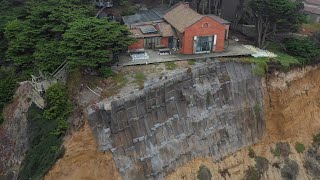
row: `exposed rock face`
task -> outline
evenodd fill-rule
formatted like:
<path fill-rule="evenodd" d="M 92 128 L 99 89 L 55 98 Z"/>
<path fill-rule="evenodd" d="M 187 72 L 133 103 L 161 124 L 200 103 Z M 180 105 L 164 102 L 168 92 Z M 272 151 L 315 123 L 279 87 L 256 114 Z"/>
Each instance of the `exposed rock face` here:
<path fill-rule="evenodd" d="M 110 104 L 101 102 L 94 107 L 88 109 L 89 117 L 89 122 L 97 139 L 99 148 L 104 151 L 111 150 L 117 166 L 124 179 L 163 179 L 165 175 L 185 163 L 197 157 L 211 156 L 215 161 L 234 152 L 240 148 L 251 144 L 262 138 L 265 127 L 263 108 L 262 90 L 260 78 L 252 75 L 250 65 L 232 62 L 216 62 L 194 67 L 192 71 L 181 73 L 169 79 L 146 88 L 142 93 L 114 101 Z"/>
<path fill-rule="evenodd" d="M 25 83 L 19 86 L 15 95 L 15 100 L 6 107 L 4 111 L 5 119 L 4 123 L 0 126 L 0 180 L 1 178 L 1 174 L 4 174 L 4 179 L 17 179 L 17 175 L 21 164 L 25 156 L 27 150 L 29 146 L 27 128 L 28 123 L 27 118 L 27 113 L 28 109 L 31 104 L 32 88 L 31 84 Z"/>

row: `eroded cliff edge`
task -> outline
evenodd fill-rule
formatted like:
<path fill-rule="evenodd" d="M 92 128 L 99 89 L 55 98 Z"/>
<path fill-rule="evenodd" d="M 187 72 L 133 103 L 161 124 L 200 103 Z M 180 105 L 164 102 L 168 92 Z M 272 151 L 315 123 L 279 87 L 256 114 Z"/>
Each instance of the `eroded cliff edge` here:
<path fill-rule="evenodd" d="M 116 165 L 124 179 L 163 178 L 168 173 L 187 162 L 197 157 L 211 156 L 215 161 L 234 152 L 240 148 L 251 144 L 262 138 L 265 128 L 261 79 L 252 74 L 251 65 L 233 62 L 213 62 L 200 65 L 149 86 L 139 93 L 112 102 L 104 101 L 88 109 L 89 123 L 96 137 L 100 150 L 112 152 Z"/>

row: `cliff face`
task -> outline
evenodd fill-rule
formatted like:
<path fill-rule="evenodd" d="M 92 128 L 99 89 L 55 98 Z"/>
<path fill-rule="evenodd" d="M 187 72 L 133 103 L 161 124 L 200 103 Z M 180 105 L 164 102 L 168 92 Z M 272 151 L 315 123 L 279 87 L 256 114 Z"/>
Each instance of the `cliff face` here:
<path fill-rule="evenodd" d="M 98 142 L 99 149 L 105 151 L 110 150 L 121 175 L 125 179 L 139 179 L 148 178 L 163 179 L 165 175 L 187 162 L 198 157 L 211 156 L 214 160 L 218 160 L 234 152 L 240 148 L 251 144 L 262 138 L 265 129 L 261 79 L 251 74 L 251 66 L 239 63 L 231 62 L 224 63 L 216 62 L 201 65 L 182 73 L 174 75 L 168 79 L 145 88 L 143 92 L 111 102 L 102 102 L 88 109 L 89 117 L 89 123 Z"/>
<path fill-rule="evenodd" d="M 29 107 L 31 103 L 30 99 L 31 99 L 32 86 L 27 83 L 20 85 L 16 92 L 14 101 L 7 106 L 4 110 L 5 121 L 0 127 L 0 180 L 3 173 L 2 178 L 7 179 L 17 179 L 17 176 L 19 169 L 29 145 L 28 138 L 27 127 L 28 123 L 27 118 L 27 112 Z"/>

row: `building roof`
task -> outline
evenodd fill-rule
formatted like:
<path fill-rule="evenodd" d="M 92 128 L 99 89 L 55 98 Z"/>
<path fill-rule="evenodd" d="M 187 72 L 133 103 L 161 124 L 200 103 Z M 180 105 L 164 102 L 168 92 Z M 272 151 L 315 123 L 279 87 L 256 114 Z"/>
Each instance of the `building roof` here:
<path fill-rule="evenodd" d="M 176 32 L 174 30 L 171 25 L 166 22 L 160 22 L 162 23 L 158 23 L 157 26 L 157 27 L 159 31 L 163 37 L 169 37 L 174 36 L 174 37 L 176 36 Z"/>
<path fill-rule="evenodd" d="M 181 2 L 180 2 L 167 11 L 167 13 L 162 17 L 170 24 L 181 33 L 185 31 L 185 27 L 186 28 L 192 25 L 200 20 L 204 17 L 209 17 L 221 24 L 229 24 L 231 23 L 215 15 L 209 14 L 211 15 L 202 15 L 198 13 L 189 7 L 189 4 Z"/>
<path fill-rule="evenodd" d="M 176 29 L 180 32 L 184 32 L 186 28 L 190 26 L 198 21 L 204 17 L 189 7 L 189 4 L 183 3 L 181 2 L 174 6 L 170 9 L 167 12 L 163 17 L 164 19 Z"/>
<path fill-rule="evenodd" d="M 142 32 L 143 30 L 151 28 L 151 27 L 155 29 L 155 27 L 150 25 L 140 25 L 142 26 L 137 26 L 137 27 L 133 29 L 129 29 L 129 30 L 131 33 L 131 37 L 137 38 L 152 37 L 160 37 L 161 35 L 158 31 L 151 33 L 144 33 Z"/>
<path fill-rule="evenodd" d="M 122 19 L 125 24 L 129 26 L 135 24 L 143 23 L 145 22 L 149 22 L 158 21 L 163 19 L 163 16 L 168 9 L 168 7 L 167 6 L 163 6 L 161 7 L 155 8 L 148 10 L 141 10 L 136 13 L 136 14 L 128 16 L 123 16 Z"/>

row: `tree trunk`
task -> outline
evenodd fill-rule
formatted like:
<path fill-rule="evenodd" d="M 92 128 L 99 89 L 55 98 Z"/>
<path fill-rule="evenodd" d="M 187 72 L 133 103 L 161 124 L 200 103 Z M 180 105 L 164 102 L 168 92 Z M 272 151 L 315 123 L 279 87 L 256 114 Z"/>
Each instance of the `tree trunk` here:
<path fill-rule="evenodd" d="M 208 14 L 211 14 L 211 0 L 208 0 Z"/>

